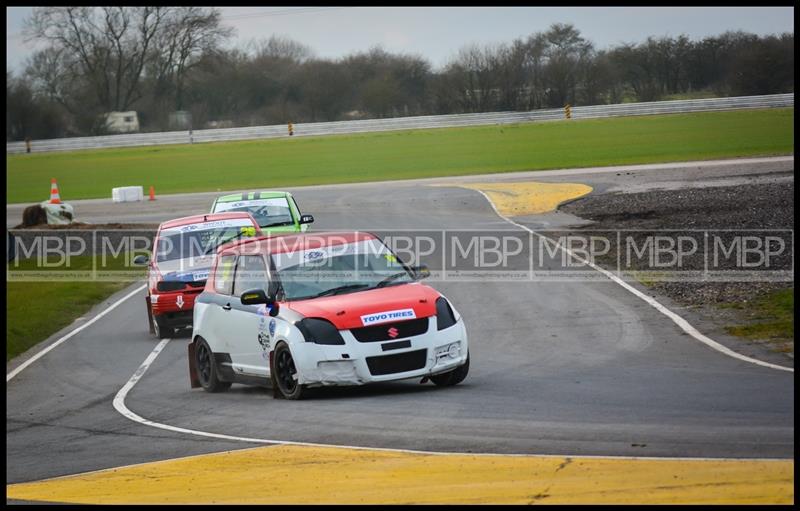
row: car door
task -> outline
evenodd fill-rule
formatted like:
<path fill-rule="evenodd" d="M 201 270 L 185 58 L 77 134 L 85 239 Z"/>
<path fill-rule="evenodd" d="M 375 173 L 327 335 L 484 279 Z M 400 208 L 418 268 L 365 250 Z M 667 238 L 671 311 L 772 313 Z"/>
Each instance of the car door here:
<path fill-rule="evenodd" d="M 235 266 L 237 256 L 233 254 L 220 255 L 215 272 L 213 284 L 214 293 L 203 294 L 208 302 L 207 309 L 204 313 L 203 328 L 203 333 L 212 350 L 216 353 L 230 353 L 231 347 L 230 324 L 232 320 L 230 312 L 232 311 L 232 289 Z"/>
<path fill-rule="evenodd" d="M 251 375 L 268 376 L 269 372 L 268 354 L 270 350 L 275 329 L 275 321 L 269 314 L 266 305 L 242 305 L 241 296 L 244 291 L 256 289 L 268 290 L 269 277 L 263 256 L 257 255 L 240 255 L 234 277 L 231 316 L 232 320 L 230 337 L 232 345 L 231 356 L 235 370 Z"/>

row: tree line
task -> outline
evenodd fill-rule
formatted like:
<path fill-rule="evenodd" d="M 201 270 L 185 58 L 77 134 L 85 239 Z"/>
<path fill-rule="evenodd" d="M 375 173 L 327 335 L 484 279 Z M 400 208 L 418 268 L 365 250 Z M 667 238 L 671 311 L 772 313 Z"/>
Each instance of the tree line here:
<path fill-rule="evenodd" d="M 46 43 L 29 60 L 19 77 L 7 70 L 7 140 L 37 139 L 106 134 L 105 112 L 137 110 L 142 132 L 175 129 L 173 112 L 189 112 L 193 129 L 405 116 L 525 110 L 689 97 L 752 95 L 793 92 L 793 33 L 762 36 L 738 31 L 691 41 L 686 35 L 674 37 L 650 37 L 645 41 L 599 49 L 570 24 L 554 24 L 547 30 L 503 44 L 462 46 L 442 69 L 435 70 L 422 56 L 391 53 L 377 47 L 338 59 L 318 58 L 306 44 L 275 36 L 237 48 L 225 48 L 234 31 L 223 26 L 218 9 L 200 7 L 36 7 L 24 28 L 26 38 Z"/>

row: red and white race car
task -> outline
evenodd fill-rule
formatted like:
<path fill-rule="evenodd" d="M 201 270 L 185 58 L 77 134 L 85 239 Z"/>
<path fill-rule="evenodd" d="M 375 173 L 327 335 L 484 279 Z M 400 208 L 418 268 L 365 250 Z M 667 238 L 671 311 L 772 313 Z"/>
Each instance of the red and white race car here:
<path fill-rule="evenodd" d="M 145 256 L 136 256 L 134 264 L 148 265 L 148 293 L 146 297 L 148 319 L 151 332 L 159 338 L 171 337 L 177 328 L 191 326 L 193 317 L 192 313 L 195 299 L 203 290 L 219 246 L 232 240 L 261 235 L 261 231 L 251 214 L 244 212 L 235 212 L 192 216 L 163 222 L 155 234 L 152 260 Z"/>
<path fill-rule="evenodd" d="M 468 375 L 469 363 L 467 332 L 460 314 L 442 294 L 417 280 L 430 275 L 425 266 L 407 267 L 378 237 L 365 232 L 340 232 L 261 237 L 222 246 L 203 293 L 195 301 L 192 341 L 188 349 L 192 385 L 213 392 L 228 389 L 232 383 L 266 384 L 271 380 L 276 397 L 300 399 L 308 387 L 332 385 L 352 385 L 420 377 L 441 386 L 456 385 Z"/>

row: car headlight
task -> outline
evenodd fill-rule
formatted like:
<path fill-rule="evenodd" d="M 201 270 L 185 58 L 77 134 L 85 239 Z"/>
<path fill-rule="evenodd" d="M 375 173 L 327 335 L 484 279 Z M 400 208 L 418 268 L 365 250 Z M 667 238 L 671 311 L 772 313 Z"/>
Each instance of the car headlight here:
<path fill-rule="evenodd" d="M 437 321 L 437 330 L 442 330 L 453 326 L 456 322 L 455 316 L 447 300 L 443 297 L 439 297 L 436 301 Z"/>
<path fill-rule="evenodd" d="M 340 333 L 332 323 L 326 320 L 318 318 L 306 318 L 294 324 L 302 333 L 307 343 L 311 342 L 322 345 L 344 345 L 345 343 Z"/>

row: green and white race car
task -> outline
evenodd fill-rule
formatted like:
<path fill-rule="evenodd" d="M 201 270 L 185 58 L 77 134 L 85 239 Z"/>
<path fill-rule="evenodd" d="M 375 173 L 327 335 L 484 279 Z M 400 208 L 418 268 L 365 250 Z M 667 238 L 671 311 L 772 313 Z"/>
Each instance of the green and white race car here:
<path fill-rule="evenodd" d="M 242 211 L 250 213 L 255 219 L 262 230 L 276 233 L 287 232 L 305 232 L 314 219 L 312 215 L 301 215 L 296 202 L 290 193 L 281 191 L 253 191 L 226 195 L 217 198 L 212 205 L 211 213 Z"/>

